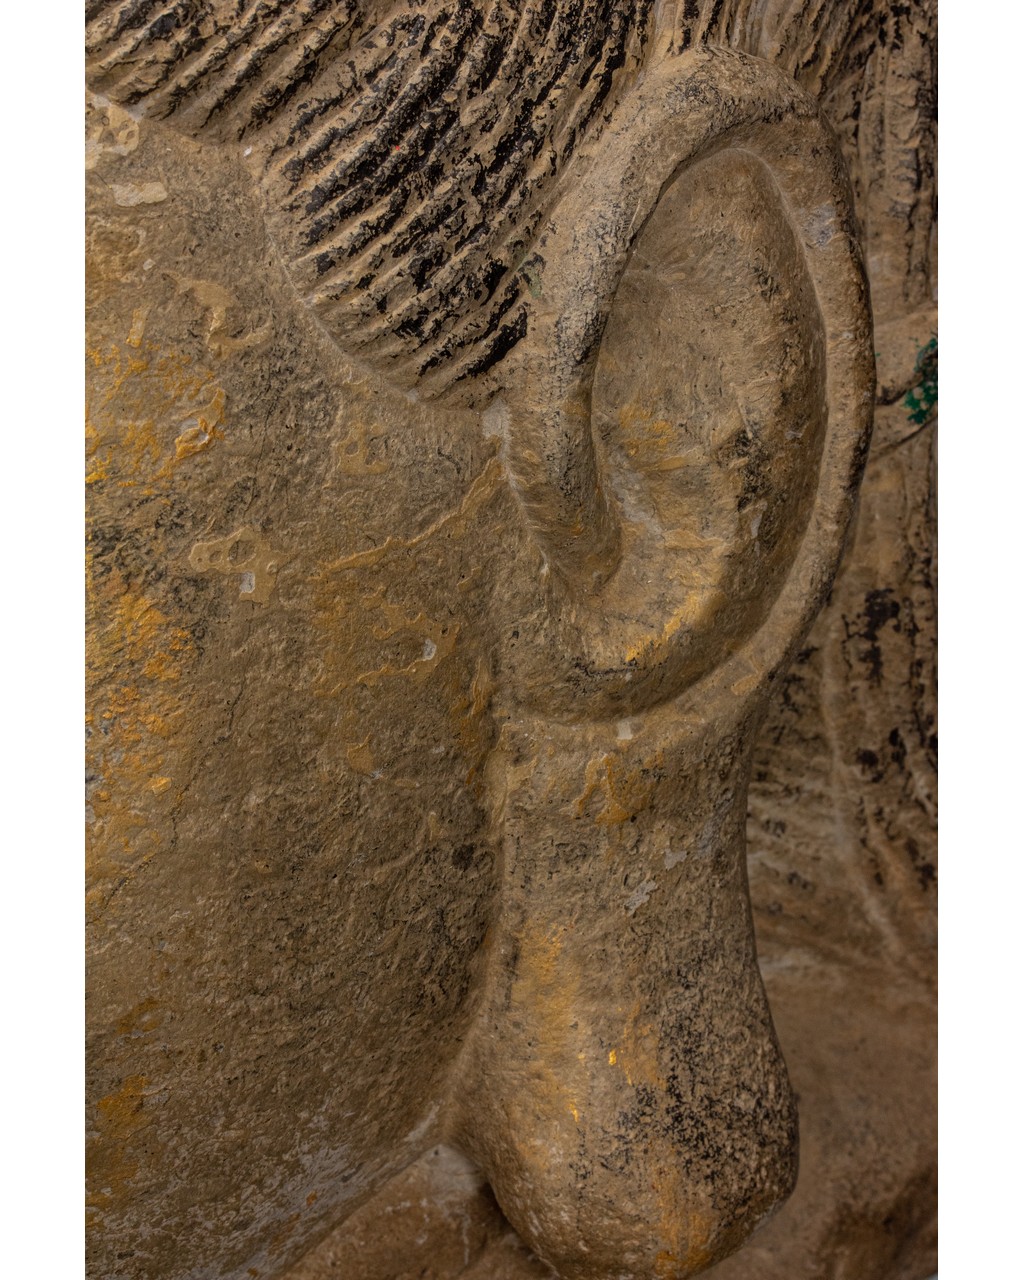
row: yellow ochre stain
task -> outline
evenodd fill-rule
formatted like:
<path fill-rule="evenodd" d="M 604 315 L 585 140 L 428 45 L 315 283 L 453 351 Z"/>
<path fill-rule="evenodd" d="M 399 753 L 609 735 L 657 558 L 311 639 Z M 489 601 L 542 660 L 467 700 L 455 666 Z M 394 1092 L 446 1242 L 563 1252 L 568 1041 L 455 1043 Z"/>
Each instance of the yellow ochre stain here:
<path fill-rule="evenodd" d="M 669 1248 L 659 1252 L 655 1259 L 655 1275 L 658 1280 L 682 1280 L 708 1265 L 716 1256 L 719 1242 L 715 1240 L 714 1219 L 695 1210 L 681 1209 L 686 1192 L 677 1173 L 664 1178 L 656 1177 L 655 1189 L 661 1214 L 661 1234 L 668 1240 Z"/>
<path fill-rule="evenodd" d="M 666 1136 L 649 1144 L 644 1154 L 645 1168 L 644 1178 L 652 1193 L 655 1209 L 653 1224 L 665 1246 L 656 1257 L 654 1275 L 661 1280 L 680 1280 L 707 1265 L 718 1253 L 721 1244 L 717 1237 L 717 1218 L 693 1205 L 695 1188 L 688 1184 L 671 1140 Z M 658 1065 L 659 1032 L 655 1021 L 644 1016 L 643 1004 L 637 999 L 625 1017 L 620 1045 L 609 1053 L 609 1063 L 622 1071 L 631 1087 L 643 1086 L 646 1091 L 664 1099 L 667 1091 L 667 1082 Z"/>
<path fill-rule="evenodd" d="M 94 1210 L 101 1210 L 127 1192 L 129 1184 L 138 1173 L 139 1162 L 128 1150 L 135 1136 L 149 1122 L 144 1110 L 144 1092 L 150 1080 L 144 1075 L 130 1075 L 124 1079 L 119 1089 L 96 1102 L 94 1132 L 90 1135 L 86 1151 L 86 1167 L 88 1182 L 87 1205 Z"/>
<path fill-rule="evenodd" d="M 639 404 L 629 404 L 620 409 L 618 414 L 619 424 L 618 438 L 628 457 L 642 469 L 665 469 L 666 459 L 681 466 L 684 460 L 675 458 L 671 452 L 676 443 L 676 430 L 672 423 L 663 417 L 654 417 L 649 409 Z"/>
<path fill-rule="evenodd" d="M 99 372 L 89 380 L 86 417 L 87 484 L 112 483 L 122 488 L 138 488 L 148 496 L 163 496 L 178 464 L 224 437 L 221 428 L 225 422 L 226 393 L 215 384 L 212 370 L 195 368 L 189 354 L 163 350 L 158 344 L 143 340 L 143 315 L 138 310 L 123 345 L 111 344 L 104 349 L 90 348 L 87 355 Z"/>
<path fill-rule="evenodd" d="M 89 794 L 90 818 L 87 828 L 87 905 L 90 915 L 103 906 L 117 888 L 152 859 L 164 843 L 165 825 L 179 795 L 174 778 L 181 776 L 171 753 L 186 709 L 181 693 L 183 665 L 191 655 L 191 637 L 142 592 L 127 586 L 117 568 L 97 579 L 87 561 L 87 678 L 90 730 L 86 751 L 92 781 Z"/>
<path fill-rule="evenodd" d="M 575 1066 L 574 1034 L 579 998 L 580 975 L 563 960 L 564 941 L 568 931 L 563 926 L 553 925 L 546 929 L 534 926 L 526 929 L 520 940 L 518 967 L 512 990 L 513 1005 L 532 1025 L 537 1042 L 544 1046 L 544 1052 L 531 1063 L 534 1085 L 531 1101 L 556 1121 L 559 1116 L 570 1115 L 577 1126 L 582 1115 L 576 1086 L 585 1082 L 586 1070 Z"/>
<path fill-rule="evenodd" d="M 386 640 L 403 633 L 422 639 L 422 654 L 409 663 L 401 666 L 387 663 L 376 669 L 360 673 L 355 681 L 372 687 L 385 678 L 398 676 L 421 680 L 453 652 L 460 627 L 453 623 L 444 624 L 432 622 L 423 612 L 408 614 L 402 607 L 390 604 L 384 597 L 384 589 L 380 588 L 361 602 L 363 611 L 377 614 L 371 625 L 372 634 L 379 640 Z"/>
<path fill-rule="evenodd" d="M 157 1029 L 162 1025 L 164 1018 L 159 1001 L 154 997 L 148 997 L 135 1006 L 121 1018 L 117 1025 L 117 1036 L 135 1037 Z"/>
<path fill-rule="evenodd" d="M 224 420 L 226 393 L 218 386 L 213 392 L 208 404 L 195 410 L 196 423 L 190 423 L 175 439 L 175 457 L 179 461 L 205 451 L 217 440 L 222 440 L 225 436 L 219 429 Z"/>
<path fill-rule="evenodd" d="M 575 800 L 576 817 L 584 817 L 591 799 L 596 797 L 602 801 L 602 806 L 592 820 L 598 826 L 617 826 L 627 822 L 647 806 L 663 763 L 663 753 L 657 752 L 653 760 L 640 765 L 633 763 L 616 753 L 607 753 L 589 761 L 585 767 L 583 792 Z"/>
<path fill-rule="evenodd" d="M 471 484 L 457 507 L 445 513 L 420 533 L 409 538 L 389 537 L 380 545 L 338 559 L 324 566 L 326 574 L 372 567 L 395 552 L 412 550 L 424 544 L 454 524 L 458 532 L 463 532 L 470 519 L 475 516 L 493 495 L 496 488 L 503 482 L 504 472 L 500 459 L 495 456 L 491 458 Z"/>
<path fill-rule="evenodd" d="M 420 608 L 386 600 L 380 582 L 385 579 L 403 583 L 416 580 L 416 560 L 412 554 L 442 534 L 453 540 L 469 533 L 473 521 L 503 482 L 501 462 L 493 456 L 468 488 L 458 506 L 442 515 L 422 532 L 409 538 L 389 537 L 380 545 L 319 564 L 313 575 L 314 626 L 321 635 L 324 664 L 316 693 L 329 698 L 358 684 L 372 688 L 395 676 L 419 682 L 429 677 L 456 648 L 459 624 L 435 621 Z M 476 708 L 491 695 L 484 677 L 457 715 L 480 719 Z M 395 661 L 396 651 L 401 651 L 402 661 Z"/>
<path fill-rule="evenodd" d="M 451 716 L 454 742 L 462 758 L 469 767 L 464 779 L 465 785 L 472 786 L 479 796 L 483 793 L 482 771 L 495 735 L 488 713 L 496 685 L 484 661 L 479 659 L 468 692 L 459 689 L 451 705 Z"/>
<path fill-rule="evenodd" d="M 630 662 L 636 661 L 656 650 L 665 646 L 677 634 L 685 622 L 693 626 L 698 622 L 707 602 L 709 589 L 696 588 L 688 591 L 683 601 L 670 615 L 663 624 L 660 635 L 648 635 L 628 646 L 626 650 L 626 660 Z"/>
<path fill-rule="evenodd" d="M 346 758 L 350 767 L 357 773 L 370 777 L 375 771 L 375 765 L 373 756 L 369 746 L 369 736 L 362 743 L 349 745 L 346 749 Z"/>
<path fill-rule="evenodd" d="M 655 1022 L 642 1018 L 642 1004 L 638 999 L 632 1006 L 623 1025 L 620 1043 L 616 1052 L 616 1063 L 626 1076 L 628 1082 L 632 1087 L 638 1083 L 661 1095 L 667 1091 L 667 1082 L 658 1065 L 658 1052 L 660 1044 L 660 1036 Z"/>
<path fill-rule="evenodd" d="M 377 546 L 318 562 L 311 575 L 312 621 L 324 659 L 313 688 L 316 697 L 333 699 L 346 690 L 387 688 L 397 677 L 415 687 L 433 679 L 445 682 L 444 703 L 450 709 L 453 743 L 466 766 L 465 783 L 478 791 L 483 787 L 482 770 L 493 735 L 488 712 L 494 685 L 486 667 L 478 662 L 474 675 L 458 649 L 459 623 L 431 618 L 418 602 L 419 582 L 435 571 L 437 539 L 454 546 L 471 534 L 480 515 L 504 484 L 504 471 L 496 455 L 489 458 L 455 507 L 445 512 L 419 533 L 408 537 L 390 536 Z M 358 747 L 365 734 L 364 718 L 352 708 L 342 712 L 338 726 L 339 754 L 344 761 L 348 746 Z M 393 591 L 406 589 L 412 599 L 385 599 L 380 583 L 385 580 L 394 584 Z M 420 548 L 430 557 L 430 569 L 420 566 Z M 374 755 L 375 768 L 387 772 L 388 762 Z"/>

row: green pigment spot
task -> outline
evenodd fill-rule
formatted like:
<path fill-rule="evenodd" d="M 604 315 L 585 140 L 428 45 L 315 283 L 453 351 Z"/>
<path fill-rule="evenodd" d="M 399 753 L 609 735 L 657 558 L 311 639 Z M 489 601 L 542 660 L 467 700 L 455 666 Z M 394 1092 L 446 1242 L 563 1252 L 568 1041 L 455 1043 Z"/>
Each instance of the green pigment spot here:
<path fill-rule="evenodd" d="M 910 420 L 916 425 L 923 425 L 932 419 L 937 401 L 938 361 L 937 348 L 937 338 L 933 337 L 919 352 L 915 367 L 918 378 L 916 384 L 906 395 L 903 402 Z"/>
<path fill-rule="evenodd" d="M 542 270 L 545 264 L 543 259 L 535 253 L 522 261 L 516 269 L 525 280 L 530 293 L 535 298 L 541 298 L 543 293 L 542 276 Z"/>

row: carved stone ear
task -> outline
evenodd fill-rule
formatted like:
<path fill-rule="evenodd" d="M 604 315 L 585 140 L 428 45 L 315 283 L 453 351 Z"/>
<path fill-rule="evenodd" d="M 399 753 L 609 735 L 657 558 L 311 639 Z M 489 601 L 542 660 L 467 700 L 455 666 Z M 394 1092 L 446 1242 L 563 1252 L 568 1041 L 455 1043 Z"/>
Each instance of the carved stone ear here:
<path fill-rule="evenodd" d="M 571 715 L 601 716 L 637 710 L 671 696 L 742 650 L 744 669 L 773 670 L 784 661 L 821 602 L 837 565 L 870 430 L 874 382 L 870 318 L 845 169 L 836 141 L 813 101 L 782 73 L 752 57 L 720 49 L 702 49 L 661 63 L 621 102 L 591 155 L 579 156 L 569 189 L 538 239 L 528 333 L 519 350 L 510 410 L 508 463 L 526 518 L 550 566 L 548 589 L 559 636 L 554 681 L 544 680 L 545 703 Z"/>

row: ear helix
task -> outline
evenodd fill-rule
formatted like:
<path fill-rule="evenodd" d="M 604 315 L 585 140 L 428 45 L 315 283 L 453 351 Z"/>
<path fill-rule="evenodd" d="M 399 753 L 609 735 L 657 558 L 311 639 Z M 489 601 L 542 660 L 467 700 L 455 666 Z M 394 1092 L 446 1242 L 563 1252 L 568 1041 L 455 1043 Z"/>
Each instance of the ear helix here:
<path fill-rule="evenodd" d="M 778 615 L 766 658 L 778 661 L 817 607 L 816 588 L 834 573 L 870 426 L 873 383 L 870 316 L 845 170 L 837 142 L 812 101 L 789 78 L 755 58 L 718 48 L 665 59 L 620 104 L 591 156 L 578 158 L 568 189 L 537 240 L 535 295 L 509 401 L 508 468 L 527 523 L 549 566 L 548 594 L 565 660 L 543 683 L 546 706 L 565 717 L 618 715 L 664 701 L 749 643 L 771 614 Z M 696 426 L 662 414 L 657 427 L 677 434 L 676 457 L 653 457 L 642 436 L 622 451 L 623 420 L 659 418 L 649 405 L 597 403 L 623 389 L 622 366 L 657 362 L 660 354 L 678 362 L 652 370 L 651 385 L 695 385 L 710 362 L 724 364 L 713 394 L 701 402 Z M 730 255 L 708 235 L 727 219 L 708 201 L 748 195 L 766 252 L 788 239 L 789 256 L 765 269 L 742 211 Z M 733 308 L 744 325 L 744 271 L 777 310 L 748 320 L 747 340 L 728 335 L 693 346 L 705 318 Z M 676 315 L 675 347 L 663 345 L 660 297 L 645 296 L 641 276 L 661 290 L 666 271 L 680 282 L 675 294 L 704 299 Z M 622 289 L 634 289 L 625 327 L 649 326 L 653 349 L 624 343 L 617 362 L 608 356 L 610 320 Z M 782 336 L 758 355 L 763 333 L 776 327 Z M 711 529 L 700 508 L 720 510 L 722 524 Z M 735 360 L 745 367 L 736 389 L 727 366 Z M 603 437 L 598 417 L 613 418 Z"/>

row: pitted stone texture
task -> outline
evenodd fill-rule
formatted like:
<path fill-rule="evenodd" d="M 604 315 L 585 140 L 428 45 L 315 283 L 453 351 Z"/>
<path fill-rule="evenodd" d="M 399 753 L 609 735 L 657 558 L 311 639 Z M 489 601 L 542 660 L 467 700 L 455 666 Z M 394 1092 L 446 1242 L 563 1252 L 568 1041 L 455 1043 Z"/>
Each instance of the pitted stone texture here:
<path fill-rule="evenodd" d="M 919 1280 L 935 1268 L 935 691 L 934 464 L 936 338 L 933 265 L 935 222 L 935 9 L 916 2 L 898 14 L 889 6 L 736 3 L 678 5 L 680 44 L 710 39 L 740 46 L 783 65 L 820 98 L 844 141 L 870 261 L 879 381 L 875 434 L 861 495 L 857 532 L 831 599 L 771 707 L 759 740 L 750 798 L 750 874 L 761 967 L 801 1113 L 801 1170 L 793 1199 L 736 1256 L 711 1270 L 723 1280 L 805 1280 L 823 1273 L 856 1280 Z"/>
<path fill-rule="evenodd" d="M 372 1200 L 350 1218 L 342 1232 L 330 1235 L 288 1274 L 291 1280 L 424 1280 L 554 1280 L 549 1268 L 530 1256 L 504 1218 L 483 1178 L 468 1161 L 447 1147 L 437 1147 L 395 1178 L 387 1189 L 387 1196 Z"/>
<path fill-rule="evenodd" d="M 794 1114 L 779 1040 L 805 1108 L 805 1175 L 789 1208 L 726 1267 L 753 1280 L 835 1274 L 895 1280 L 930 1259 L 931 1098 L 889 1081 L 896 1051 L 927 1079 L 932 878 L 928 526 L 916 513 L 935 397 L 929 299 L 931 228 L 929 9 L 813 4 L 409 3 L 93 3 L 87 6 L 94 97 L 90 125 L 90 1075 L 91 1275 L 106 1279 L 343 1274 L 543 1275 L 494 1207 L 566 1278 L 693 1275 L 737 1247 L 793 1185 Z M 818 630 L 803 636 L 829 588 L 864 457 L 870 353 L 854 221 L 834 143 L 812 99 L 831 115 L 850 165 L 879 317 L 880 423 L 856 545 Z M 747 329 L 719 329 L 672 360 L 695 316 L 664 299 L 662 332 L 644 312 L 644 259 L 684 290 L 718 254 L 726 293 L 695 289 L 689 305 L 727 313 L 748 281 Z M 751 883 L 777 1039 L 756 965 L 745 879 L 744 818 L 751 770 Z M 672 400 L 682 367 L 713 364 L 690 381 L 692 404 Z M 672 537 L 693 573 L 662 572 Z M 717 191 L 733 231 L 711 236 Z M 900 1157 L 883 1162 L 883 1135 L 896 1133 Z"/>

